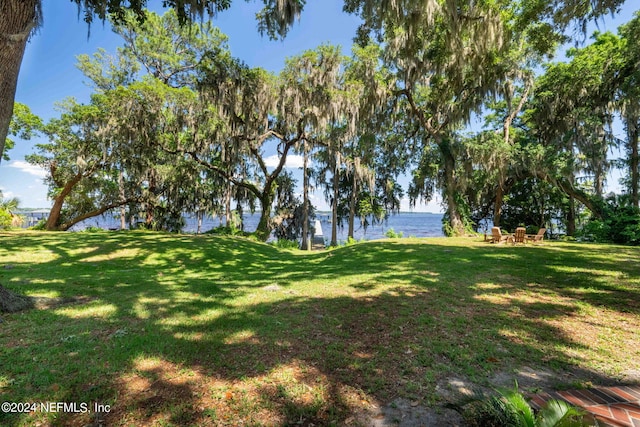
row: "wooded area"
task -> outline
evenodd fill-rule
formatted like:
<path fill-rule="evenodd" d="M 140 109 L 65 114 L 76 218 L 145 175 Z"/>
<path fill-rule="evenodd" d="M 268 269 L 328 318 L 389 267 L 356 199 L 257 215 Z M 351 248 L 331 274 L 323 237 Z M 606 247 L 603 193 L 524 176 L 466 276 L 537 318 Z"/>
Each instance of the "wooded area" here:
<path fill-rule="evenodd" d="M 567 29 L 584 31 L 587 22 L 616 9 L 623 1 L 583 2 L 475 2 L 345 1 L 345 10 L 364 19 L 349 57 L 327 44 L 289 59 L 279 74 L 248 66 L 230 54 L 224 35 L 208 20 L 192 23 L 194 15 L 206 16 L 229 6 L 228 2 L 170 2 L 177 8 L 159 16 L 119 1 L 113 11 L 101 3 L 77 0 L 88 20 L 109 18 L 123 42 L 120 52 L 100 51 L 80 58 L 79 67 L 93 83 L 94 94 L 87 105 L 65 99 L 60 117 L 43 124 L 23 106 L 16 108 L 9 134 L 28 137 L 39 131 L 48 138 L 27 161 L 45 168 L 53 205 L 45 229 L 64 230 L 85 219 L 119 207 L 124 222 L 143 220 L 148 228 L 180 230 L 183 212 L 225 215 L 230 228 L 246 209 L 258 208 L 262 214 L 256 235 L 265 240 L 275 231 L 278 238 L 299 239 L 311 207 L 305 195 L 310 184 L 322 188 L 333 211 L 333 224 L 348 223 L 351 236 L 355 217 L 368 224 L 398 210 L 404 191 L 397 181 L 402 174 L 413 176 L 407 192 L 413 203 L 440 195 L 446 208 L 444 228 L 446 235 L 465 235 L 485 219 L 511 230 L 520 224 L 536 229 L 552 222 L 571 236 L 624 243 L 640 243 L 638 142 L 640 49 L 634 41 L 640 36 L 639 16 L 620 28 L 617 33 L 595 33 L 591 44 L 567 51 L 568 62 L 547 62 L 561 44 L 568 41 Z M 259 18 L 259 29 L 272 37 L 282 36 L 304 5 L 302 1 L 268 2 Z M 296 182 L 284 166 L 291 153 L 305 158 L 304 198 L 296 196 Z M 605 180 L 612 166 L 624 169 L 624 194 L 605 194 Z M 265 157 L 276 146 L 280 162 L 274 167 L 266 166 Z M 471 118 L 481 116 L 486 120 L 482 130 L 468 128 Z M 625 141 L 613 136 L 616 120 L 626 129 Z M 613 150 L 621 150 L 624 159 L 615 164 L 610 157 Z M 337 244 L 335 229 L 330 243 Z"/>

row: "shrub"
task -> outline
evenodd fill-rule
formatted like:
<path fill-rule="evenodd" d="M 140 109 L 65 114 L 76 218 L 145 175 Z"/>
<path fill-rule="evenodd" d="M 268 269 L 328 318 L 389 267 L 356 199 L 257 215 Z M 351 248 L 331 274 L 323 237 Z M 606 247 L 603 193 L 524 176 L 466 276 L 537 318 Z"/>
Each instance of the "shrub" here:
<path fill-rule="evenodd" d="M 610 227 L 603 221 L 594 219 L 585 224 L 577 233 L 577 237 L 585 241 L 595 241 L 600 242 L 609 241 Z"/>
<path fill-rule="evenodd" d="M 604 201 L 604 220 L 599 220 L 593 219 L 586 223 L 579 232 L 578 236 L 585 240 L 589 240 L 601 242 L 610 242 L 622 244 L 640 245 L 640 211 L 631 202 L 628 196 L 618 196 L 612 193 Z"/>
<path fill-rule="evenodd" d="M 584 418 L 585 413 L 580 409 L 574 407 L 563 401 L 551 400 L 536 414 L 522 394 L 518 390 L 517 381 L 513 389 L 504 389 L 498 390 L 500 396 L 493 396 L 488 400 L 480 404 L 472 414 L 468 415 L 471 424 L 480 427 L 563 427 L 577 427 L 590 425 Z"/>
<path fill-rule="evenodd" d="M 10 229 L 12 226 L 12 217 L 10 213 L 4 209 L 0 209 L 0 229 Z"/>
<path fill-rule="evenodd" d="M 389 228 L 385 233 L 385 236 L 389 238 L 402 238 L 404 234 L 403 233 L 402 231 L 397 233 L 395 231 L 393 228 Z"/>
<path fill-rule="evenodd" d="M 630 244 L 635 245 L 640 245 L 640 212 L 636 209 L 630 206 L 623 206 L 614 211 L 614 213 L 607 219 L 606 223 L 609 229 L 609 236 L 614 243 Z"/>
<path fill-rule="evenodd" d="M 348 237 L 346 241 L 344 242 L 344 246 L 352 246 L 358 243 L 359 243 L 359 241 L 351 237 Z"/>
<path fill-rule="evenodd" d="M 232 223 L 233 224 L 223 226 L 223 225 L 217 227 L 205 232 L 205 234 L 229 235 L 241 235 L 244 233 Z"/>
<path fill-rule="evenodd" d="M 277 239 L 271 244 L 274 246 L 283 249 L 298 249 L 300 245 L 297 241 L 284 239 Z"/>
<path fill-rule="evenodd" d="M 44 219 L 42 219 L 32 226 L 28 228 L 31 230 L 33 230 L 42 231 L 46 229 L 46 220 Z"/>

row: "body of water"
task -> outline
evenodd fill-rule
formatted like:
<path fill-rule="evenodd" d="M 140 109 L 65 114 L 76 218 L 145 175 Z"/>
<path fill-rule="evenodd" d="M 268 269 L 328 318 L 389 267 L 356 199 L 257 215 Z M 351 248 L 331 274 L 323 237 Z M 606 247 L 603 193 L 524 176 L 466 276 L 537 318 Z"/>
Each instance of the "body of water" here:
<path fill-rule="evenodd" d="M 397 233 L 402 233 L 404 237 L 440 237 L 444 235 L 442 231 L 442 214 L 426 213 L 411 213 L 403 212 L 391 216 L 380 224 L 370 225 L 365 229 L 357 218 L 355 223 L 354 238 L 358 240 L 371 240 L 385 238 L 388 230 L 392 229 Z M 73 227 L 70 231 L 79 231 L 89 227 L 97 227 L 107 229 L 119 229 L 120 225 L 119 217 L 112 215 L 104 215 L 99 217 L 92 218 L 82 222 Z M 324 239 L 328 242 L 331 237 L 331 214 L 327 212 L 318 212 L 315 218 L 320 221 Z M 259 214 L 248 214 L 243 217 L 245 231 L 251 232 L 255 230 L 259 221 Z M 204 217 L 200 231 L 205 232 L 223 224 L 219 218 Z M 198 229 L 198 222 L 196 216 L 185 216 L 186 224 L 183 231 L 189 233 L 196 233 Z M 348 229 L 345 221 L 344 227 L 338 226 L 338 240 L 343 242 L 347 239 Z"/>
<path fill-rule="evenodd" d="M 385 238 L 388 230 L 392 230 L 396 233 L 402 233 L 403 237 L 440 237 L 444 236 L 442 229 L 442 214 L 424 213 L 412 213 L 403 212 L 389 216 L 387 220 L 375 225 L 370 225 L 365 229 L 357 218 L 355 222 L 354 233 L 354 239 L 359 240 L 372 240 Z M 331 214 L 322 212 L 316 215 L 316 219 L 320 220 L 323 233 L 326 241 L 331 240 Z M 338 226 L 337 232 L 339 241 L 346 241 L 348 233 L 348 226 L 345 220 L 344 227 Z"/>

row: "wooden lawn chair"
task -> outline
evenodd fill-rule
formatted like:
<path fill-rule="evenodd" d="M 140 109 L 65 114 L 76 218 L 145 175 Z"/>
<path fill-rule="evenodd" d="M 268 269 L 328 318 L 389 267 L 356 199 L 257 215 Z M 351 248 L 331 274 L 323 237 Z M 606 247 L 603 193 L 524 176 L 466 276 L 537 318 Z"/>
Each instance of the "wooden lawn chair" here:
<path fill-rule="evenodd" d="M 517 227 L 513 236 L 509 236 L 512 238 L 510 240 L 514 245 L 520 243 L 524 244 L 525 242 L 526 230 L 524 227 Z"/>
<path fill-rule="evenodd" d="M 529 234 L 525 235 L 525 237 L 527 241 L 536 242 L 542 241 L 546 232 L 546 228 L 540 228 L 537 234 L 533 235 L 534 234 Z"/>
<path fill-rule="evenodd" d="M 500 243 L 508 241 L 510 237 L 509 235 L 503 235 L 499 227 L 493 227 L 492 230 L 492 236 L 491 243 Z"/>

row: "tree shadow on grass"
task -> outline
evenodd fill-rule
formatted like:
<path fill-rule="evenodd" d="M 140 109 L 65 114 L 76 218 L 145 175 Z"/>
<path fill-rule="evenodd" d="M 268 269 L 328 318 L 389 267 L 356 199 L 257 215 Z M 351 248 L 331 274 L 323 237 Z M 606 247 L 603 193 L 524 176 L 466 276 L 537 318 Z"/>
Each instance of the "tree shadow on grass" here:
<path fill-rule="evenodd" d="M 579 293 L 563 283 L 573 281 L 572 273 L 554 270 L 556 265 L 581 267 L 579 253 L 559 263 L 548 262 L 554 253 L 540 248 L 490 248 L 412 243 L 379 243 L 302 257 L 290 255 L 249 242 L 224 239 L 199 240 L 191 238 L 162 244 L 156 240 L 133 242 L 117 240 L 113 244 L 136 250 L 120 259 L 110 244 L 87 240 L 85 248 L 98 247 L 80 254 L 63 247 L 52 248 L 61 258 L 37 268 L 52 271 L 49 282 L 23 284 L 31 289 L 73 293 L 84 292 L 100 298 L 82 307 L 68 307 L 9 316 L 4 327 L 2 365 L 8 384 L 2 387 L 3 399 L 109 403 L 113 411 L 103 415 L 109 424 L 163 425 L 221 425 L 242 422 L 264 425 L 317 425 L 357 423 L 366 411 L 399 398 L 431 405 L 442 403 L 436 387 L 449 377 L 467 378 L 488 386 L 495 373 L 514 371 L 523 366 L 540 367 L 557 372 L 572 372 L 597 384 L 610 379 L 580 364 L 580 354 L 591 350 L 588 344 L 571 336 L 557 322 L 580 315 L 578 302 L 596 302 L 594 295 Z M 320 297 L 305 293 L 304 283 L 311 280 L 350 291 Z M 53 425 L 80 425 L 91 421 L 92 414 L 56 414 Z M 620 286 L 606 285 L 596 277 L 580 285 L 614 293 L 626 292 Z M 10 272 L 16 284 L 29 277 L 29 266 L 16 265 Z M 609 308 L 633 312 L 626 299 L 606 300 Z M 17 425 L 22 418 L 0 415 L 2 425 Z M 451 266 L 469 266 L 474 274 L 462 275 Z M 603 270 L 615 267 L 601 260 Z M 123 272 L 130 265 L 136 266 L 134 272 Z M 20 336 L 28 329 L 32 337 Z M 337 285 L 352 276 L 347 285 Z"/>

